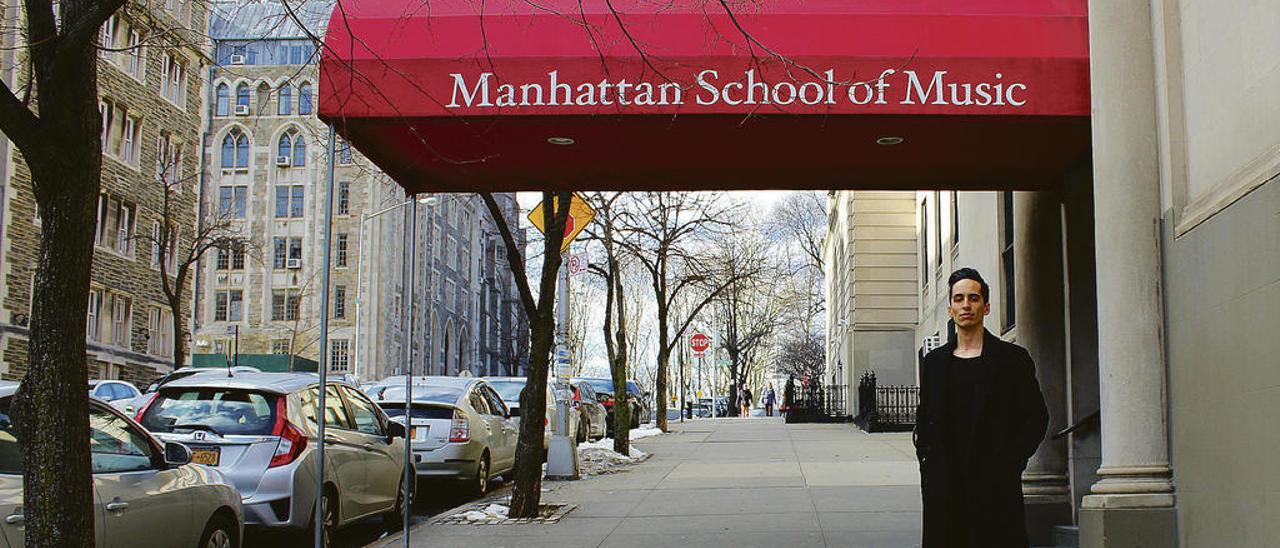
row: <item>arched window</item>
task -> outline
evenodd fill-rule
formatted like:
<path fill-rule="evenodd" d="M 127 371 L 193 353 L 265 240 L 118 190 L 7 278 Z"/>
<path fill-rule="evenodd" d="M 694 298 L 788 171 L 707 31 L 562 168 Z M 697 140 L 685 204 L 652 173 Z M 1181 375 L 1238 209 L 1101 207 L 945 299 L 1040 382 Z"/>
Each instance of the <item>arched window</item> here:
<path fill-rule="evenodd" d="M 221 153 L 221 167 L 229 169 L 248 168 L 248 157 L 249 141 L 248 136 L 238 129 L 234 128 L 227 133 L 222 142 Z"/>
<path fill-rule="evenodd" d="M 304 166 L 306 162 L 306 143 L 303 135 L 295 133 L 293 139 L 293 152 L 292 165 L 297 166 Z"/>
<path fill-rule="evenodd" d="M 278 97 L 278 115 L 292 115 L 292 86 L 286 83 L 279 88 Z"/>
<path fill-rule="evenodd" d="M 227 84 L 221 82 L 216 89 L 216 115 L 221 116 L 226 116 L 230 114 L 229 109 L 229 88 Z"/>
<path fill-rule="evenodd" d="M 312 100 L 312 86 L 308 83 L 304 83 L 300 85 L 299 92 L 299 115 L 308 115 L 312 114 L 313 107 Z"/>
<path fill-rule="evenodd" d="M 284 133 L 279 137 L 277 156 L 280 157 L 292 157 L 292 142 L 291 133 Z"/>
<path fill-rule="evenodd" d="M 239 107 L 243 106 L 247 109 L 250 104 L 250 89 L 248 85 L 242 82 L 237 88 L 236 106 Z"/>

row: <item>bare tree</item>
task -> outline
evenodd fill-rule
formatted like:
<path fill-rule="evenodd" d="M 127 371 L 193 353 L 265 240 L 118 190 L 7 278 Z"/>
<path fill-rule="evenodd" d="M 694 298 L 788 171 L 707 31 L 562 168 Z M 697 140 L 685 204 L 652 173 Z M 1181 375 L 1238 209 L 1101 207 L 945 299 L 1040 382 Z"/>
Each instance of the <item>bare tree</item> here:
<path fill-rule="evenodd" d="M 717 250 L 715 259 L 721 266 L 715 271 L 726 273 L 727 286 L 716 298 L 712 312 L 720 333 L 718 346 L 725 351 L 728 359 L 729 398 L 731 410 L 738 408 L 738 391 L 747 384 L 754 367 L 760 363 L 759 353 L 768 347 L 772 337 L 785 318 L 784 311 L 790 304 L 779 296 L 776 281 L 779 271 L 770 260 L 769 245 L 754 234 L 736 230 L 733 236 L 722 241 Z"/>
<path fill-rule="evenodd" d="M 821 336 L 801 336 L 795 338 L 791 338 L 782 343 L 776 361 L 776 368 L 778 373 L 799 378 L 820 378 L 825 368 L 825 344 Z"/>
<path fill-rule="evenodd" d="M 731 273 L 727 278 L 714 281 L 707 268 L 697 256 L 697 246 L 706 246 L 711 238 L 732 226 L 736 205 L 731 203 L 720 193 L 664 192 L 636 194 L 624 219 L 622 244 L 644 268 L 648 275 L 655 302 L 657 321 L 657 366 L 654 390 L 658 428 L 667 431 L 667 393 L 669 362 L 672 353 L 694 319 L 704 306 L 736 279 L 738 273 Z M 688 291 L 703 288 L 707 290 L 681 314 L 673 316 L 673 304 Z"/>
<path fill-rule="evenodd" d="M 561 250 L 572 197 L 570 192 L 543 192 L 542 215 L 546 219 L 542 253 L 543 257 L 537 296 L 532 291 L 525 266 L 525 252 L 518 247 L 508 220 L 492 193 L 480 193 L 505 244 L 507 257 L 530 327 L 530 354 L 525 387 L 520 396 L 520 408 L 524 417 L 542 417 L 547 406 L 546 391 L 552 348 L 555 342 L 555 306 L 557 274 L 561 264 Z M 536 517 L 540 509 L 542 466 L 546 458 L 543 442 L 545 429 L 544 420 L 521 420 L 513 474 L 514 482 L 511 499 L 510 514 L 514 518 Z"/>
<path fill-rule="evenodd" d="M 612 420 L 613 450 L 624 455 L 630 455 L 630 427 L 632 419 L 626 383 L 630 375 L 628 369 L 629 348 L 626 286 L 623 282 L 622 245 L 616 240 L 620 235 L 617 229 L 619 215 L 626 213 L 619 208 L 615 207 L 622 195 L 618 193 L 606 194 L 598 193 L 592 197 L 591 203 L 597 214 L 598 221 L 589 228 L 589 238 L 599 242 L 605 257 L 604 264 L 591 266 L 591 271 L 603 279 L 606 288 L 603 332 L 613 387 L 613 415 Z"/>

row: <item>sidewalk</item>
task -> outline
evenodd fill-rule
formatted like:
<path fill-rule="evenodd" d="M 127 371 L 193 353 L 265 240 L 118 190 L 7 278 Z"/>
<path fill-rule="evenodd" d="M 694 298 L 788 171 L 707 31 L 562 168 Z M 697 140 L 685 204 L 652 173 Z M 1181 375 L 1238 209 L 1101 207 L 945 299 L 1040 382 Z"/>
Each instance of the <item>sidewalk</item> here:
<path fill-rule="evenodd" d="M 542 501 L 576 503 L 577 507 L 556 524 L 488 525 L 442 525 L 428 522 L 412 530 L 413 546 L 450 547 L 621 547 L 625 546 L 746 547 L 906 547 L 919 545 L 920 516 L 919 479 L 909 434 L 864 434 L 851 425 L 786 425 L 776 418 L 714 419 L 672 424 L 672 433 L 636 441 L 638 447 L 654 456 L 622 473 L 599 476 L 573 482 L 548 482 Z M 383 546 L 401 546 L 404 540 L 389 538 Z"/>

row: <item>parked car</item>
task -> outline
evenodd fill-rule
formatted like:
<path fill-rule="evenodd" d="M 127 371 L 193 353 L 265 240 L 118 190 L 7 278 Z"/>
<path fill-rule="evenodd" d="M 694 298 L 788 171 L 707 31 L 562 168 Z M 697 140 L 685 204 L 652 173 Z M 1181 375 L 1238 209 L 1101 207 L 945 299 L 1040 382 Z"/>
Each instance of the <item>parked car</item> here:
<path fill-rule="evenodd" d="M 179 443 L 162 443 L 117 409 L 98 400 L 89 400 L 89 444 L 94 490 L 95 546 L 201 547 L 224 548 L 237 547 L 242 536 L 241 499 L 219 471 L 192 463 L 192 450 Z M 0 515 L 5 516 L 0 531 L 8 546 L 25 545 L 21 449 L 16 437 L 14 420 L 9 411 L 15 386 L 0 387 Z"/>
<path fill-rule="evenodd" d="M 603 438 L 607 435 L 608 427 L 607 422 L 608 414 L 590 383 L 579 381 L 570 383 L 572 393 L 572 405 L 580 413 L 579 427 L 577 431 L 577 436 L 580 443 L 588 439 L 595 440 Z"/>
<path fill-rule="evenodd" d="M 415 383 L 412 387 L 408 429 L 413 451 L 413 462 L 418 478 L 452 479 L 462 482 L 469 493 L 477 496 L 487 492 L 492 476 L 507 474 L 513 469 L 518 432 L 509 410 L 497 392 L 481 378 L 427 377 L 419 384 Z M 392 385 L 383 392 L 379 405 L 393 420 L 403 422 L 409 397 L 404 387 Z"/>
<path fill-rule="evenodd" d="M 204 368 L 184 367 L 168 373 L 146 387 L 142 392 L 131 399 L 124 399 L 111 402 L 113 406 L 132 416 L 136 416 L 137 412 L 141 407 L 159 387 L 172 381 L 199 374 L 218 374 L 227 375 L 229 371 L 225 368 Z M 230 369 L 233 374 L 252 372 L 261 372 L 258 368 L 247 366 L 235 366 Z"/>
<path fill-rule="evenodd" d="M 143 407 L 138 421 L 161 439 L 189 444 L 195 461 L 222 470 L 240 493 L 247 525 L 314 530 L 318 422 L 315 415 L 320 395 L 319 376 L 309 373 L 243 373 L 230 377 L 223 375 L 195 375 L 165 384 Z M 325 472 L 323 530 L 326 535 L 354 521 L 381 513 L 389 523 L 398 523 L 413 492 L 406 494 L 403 481 L 405 431 L 402 425 L 388 419 L 381 409 L 351 384 L 331 381 L 325 388 Z"/>
<path fill-rule="evenodd" d="M 635 410 L 632 427 L 637 428 L 642 423 L 647 423 L 653 421 L 653 409 L 649 392 L 642 390 L 638 382 L 632 379 L 628 379 L 626 383 L 627 390 L 630 397 L 634 398 Z"/>
<path fill-rule="evenodd" d="M 132 383 L 118 380 L 90 380 L 88 384 L 89 396 L 104 402 L 128 414 L 135 413 L 134 402 L 141 393 Z"/>
<path fill-rule="evenodd" d="M 499 395 L 509 409 L 517 427 L 523 416 L 520 411 L 520 393 L 524 389 L 527 379 L 523 377 L 485 377 L 484 379 Z M 546 427 L 544 431 L 544 448 L 549 450 L 551 439 L 554 433 L 554 428 L 557 423 L 558 413 L 556 404 L 557 400 L 566 400 L 568 395 L 556 395 L 552 382 L 548 382 L 547 386 L 546 405 L 544 420 Z M 577 432 L 578 426 L 578 417 L 574 414 L 570 414 L 569 432 Z"/>
<path fill-rule="evenodd" d="M 609 436 L 612 432 L 614 401 L 614 394 L 613 381 L 608 378 L 579 378 L 572 381 L 590 384 L 596 393 L 598 401 L 605 407 L 607 415 L 606 419 Z M 628 395 L 628 402 L 631 407 L 631 428 L 638 428 L 641 422 L 648 422 L 651 414 L 648 407 L 646 395 L 641 392 L 637 383 L 628 379 L 627 383 Z"/>

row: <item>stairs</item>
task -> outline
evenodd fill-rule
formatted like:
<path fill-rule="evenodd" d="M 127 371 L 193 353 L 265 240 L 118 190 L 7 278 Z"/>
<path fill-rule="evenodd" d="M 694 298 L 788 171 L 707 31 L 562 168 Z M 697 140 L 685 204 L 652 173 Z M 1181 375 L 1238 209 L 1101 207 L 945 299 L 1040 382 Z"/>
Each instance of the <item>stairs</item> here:
<path fill-rule="evenodd" d="M 1060 525 L 1052 527 L 1051 536 L 1052 545 L 1044 546 L 1039 546 L 1035 548 L 1079 548 L 1079 530 L 1078 526 L 1072 525 Z"/>

